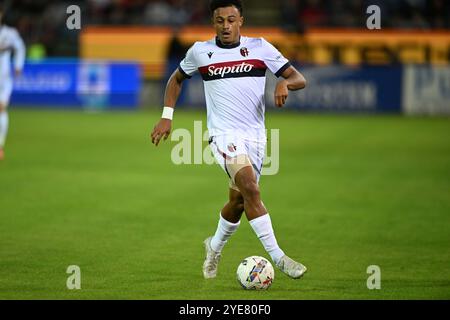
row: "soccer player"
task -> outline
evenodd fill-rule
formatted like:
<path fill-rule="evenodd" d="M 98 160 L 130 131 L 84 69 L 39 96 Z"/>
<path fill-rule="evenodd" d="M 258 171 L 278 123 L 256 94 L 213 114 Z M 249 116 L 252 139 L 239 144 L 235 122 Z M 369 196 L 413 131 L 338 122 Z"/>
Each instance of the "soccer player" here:
<path fill-rule="evenodd" d="M 269 214 L 261 199 L 258 181 L 260 176 L 265 152 L 266 140 L 264 119 L 265 105 L 264 95 L 267 69 L 282 79 L 277 83 L 274 95 L 277 107 L 281 107 L 285 104 L 289 91 L 303 89 L 306 84 L 305 78 L 297 71 L 279 51 L 264 39 L 241 36 L 240 29 L 243 25 L 242 4 L 240 0 L 214 0 L 209 3 L 216 35 L 215 39 L 204 42 L 196 42 L 188 51 L 184 59 L 168 81 L 165 93 L 163 115 L 151 133 L 151 141 L 157 146 L 162 139 L 166 140 L 170 134 L 174 108 L 184 80 L 191 78 L 195 72 L 199 72 L 203 79 L 207 105 L 207 119 L 210 138 L 210 146 L 217 160 L 230 178 L 229 201 L 220 212 L 218 226 L 215 234 L 204 241 L 206 256 L 203 266 L 203 274 L 205 278 L 215 278 L 223 247 L 231 236 L 239 228 L 241 216 L 244 211 L 252 228 L 277 267 L 291 278 L 300 278 L 307 270 L 305 266 L 287 256 L 277 243 Z"/>
<path fill-rule="evenodd" d="M 0 3 L 0 160 L 3 160 L 5 155 L 4 150 L 8 129 L 8 122 L 9 122 L 7 110 L 13 87 L 13 81 L 10 70 L 11 58 L 11 53 L 14 53 L 14 63 L 15 75 L 19 76 L 22 72 L 25 60 L 25 47 L 24 43 L 16 29 L 7 26 L 2 24 L 2 18 L 4 13 L 4 9 Z"/>

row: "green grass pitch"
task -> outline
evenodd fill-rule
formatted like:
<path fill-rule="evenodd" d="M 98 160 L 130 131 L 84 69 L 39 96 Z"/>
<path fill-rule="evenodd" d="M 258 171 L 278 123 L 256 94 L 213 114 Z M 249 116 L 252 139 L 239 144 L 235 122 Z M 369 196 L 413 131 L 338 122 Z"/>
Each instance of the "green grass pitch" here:
<path fill-rule="evenodd" d="M 278 242 L 286 253 L 308 266 L 308 272 L 302 280 L 292 280 L 276 270 L 275 281 L 268 291 L 252 292 L 241 289 L 234 277 L 240 259 L 253 254 L 268 257 L 246 220 L 224 249 L 218 277 L 208 281 L 202 278 L 203 240 L 215 231 L 219 212 L 227 199 L 227 178 L 218 165 L 173 165 L 169 154 L 176 142 L 167 141 L 156 149 L 149 141 L 148 136 L 161 112 L 116 112 L 97 114 L 68 111 L 41 111 L 10 108 L 10 130 L 5 161 L 0 163 L 0 299 L 450 299 L 450 118 L 411 118 L 395 116 L 308 115 L 277 111 L 267 114 L 267 128 L 280 128 L 280 172 L 274 176 L 264 176 L 261 181 L 262 198 L 271 215 Z M 173 127 L 193 130 L 193 120 L 206 121 L 204 113 L 177 110 Z M 381 290 L 369 290 L 366 285 L 368 265 L 378 265 L 381 269 Z M 81 290 L 67 290 L 68 265 L 78 265 L 81 269 Z"/>

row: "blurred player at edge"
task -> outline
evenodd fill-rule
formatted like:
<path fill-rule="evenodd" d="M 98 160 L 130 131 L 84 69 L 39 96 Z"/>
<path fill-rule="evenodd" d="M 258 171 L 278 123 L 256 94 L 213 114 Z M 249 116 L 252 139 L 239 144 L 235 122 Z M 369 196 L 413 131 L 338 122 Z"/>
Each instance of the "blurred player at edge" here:
<path fill-rule="evenodd" d="M 281 107 L 285 104 L 289 90 L 303 89 L 306 84 L 305 78 L 298 72 L 280 52 L 263 38 L 250 38 L 239 35 L 243 22 L 241 0 L 213 0 L 210 4 L 213 23 L 216 33 L 216 38 L 205 42 L 196 42 L 188 51 L 184 59 L 168 81 L 165 94 L 163 116 L 151 134 L 152 143 L 157 146 L 162 138 L 167 139 L 171 131 L 173 111 L 181 90 L 183 81 L 198 71 L 203 78 L 207 105 L 207 114 L 210 146 L 217 160 L 230 178 L 229 201 L 221 211 L 216 233 L 204 241 L 206 256 L 203 266 L 203 274 L 205 278 L 212 278 L 216 276 L 222 249 L 230 237 L 237 229 L 244 210 L 251 226 L 275 264 L 279 269 L 292 278 L 300 278 L 306 271 L 306 267 L 290 258 L 280 249 L 275 236 L 269 214 L 260 197 L 259 182 L 267 138 L 265 133 L 264 114 L 265 110 L 264 95 L 267 69 L 283 79 L 277 83 L 274 95 L 277 107 Z"/>
<path fill-rule="evenodd" d="M 3 160 L 5 156 L 4 150 L 8 129 L 8 125 L 9 123 L 7 109 L 12 91 L 13 87 L 13 81 L 10 70 L 11 58 L 11 53 L 14 52 L 14 63 L 15 75 L 19 76 L 22 72 L 25 60 L 25 47 L 24 43 L 16 29 L 3 25 L 2 20 L 5 10 L 4 6 L 0 3 L 0 160 Z"/>

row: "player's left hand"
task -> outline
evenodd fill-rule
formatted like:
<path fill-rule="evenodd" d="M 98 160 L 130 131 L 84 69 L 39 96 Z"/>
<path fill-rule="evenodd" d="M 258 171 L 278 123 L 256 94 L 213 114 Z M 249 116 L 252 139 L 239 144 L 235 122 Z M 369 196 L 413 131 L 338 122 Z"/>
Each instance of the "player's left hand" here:
<path fill-rule="evenodd" d="M 275 90 L 275 105 L 280 108 L 283 107 L 286 102 L 289 92 L 287 82 L 286 80 L 281 80 L 281 81 L 277 83 Z"/>
<path fill-rule="evenodd" d="M 22 70 L 18 69 L 15 70 L 15 75 L 16 77 L 20 77 L 22 74 Z"/>

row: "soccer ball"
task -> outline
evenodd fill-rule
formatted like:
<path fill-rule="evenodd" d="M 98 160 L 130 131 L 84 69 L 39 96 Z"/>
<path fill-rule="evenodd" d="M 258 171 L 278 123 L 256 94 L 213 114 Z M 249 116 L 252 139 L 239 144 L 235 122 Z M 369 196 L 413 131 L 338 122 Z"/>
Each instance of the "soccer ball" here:
<path fill-rule="evenodd" d="M 237 279 L 238 281 L 244 289 L 263 290 L 268 289 L 271 285 L 274 279 L 274 271 L 273 267 L 270 262 L 266 259 L 262 257 L 258 256 L 251 256 L 244 259 L 239 265 L 237 269 Z"/>

